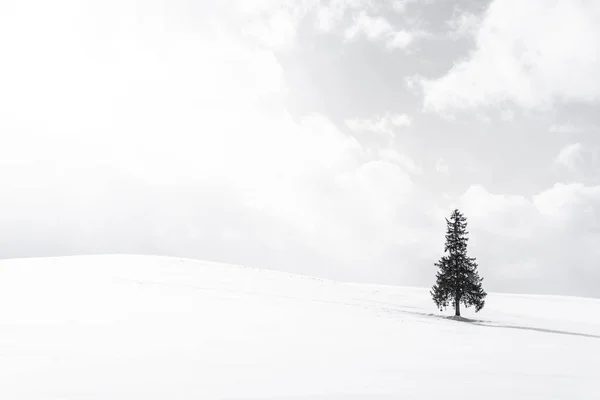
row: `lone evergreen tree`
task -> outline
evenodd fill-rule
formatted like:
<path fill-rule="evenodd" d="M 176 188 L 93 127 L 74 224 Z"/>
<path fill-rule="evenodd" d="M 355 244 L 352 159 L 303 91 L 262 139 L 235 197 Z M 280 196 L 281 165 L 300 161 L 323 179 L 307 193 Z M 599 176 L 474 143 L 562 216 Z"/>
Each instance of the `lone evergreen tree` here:
<path fill-rule="evenodd" d="M 455 310 L 455 316 L 460 316 L 460 303 L 464 303 L 465 307 L 474 306 L 477 313 L 484 307 L 487 294 L 483 289 L 481 283 L 483 279 L 478 275 L 476 259 L 467 256 L 467 220 L 459 210 L 455 209 L 450 216 L 450 220 L 446 219 L 447 227 L 445 250 L 445 255 L 435 264 L 439 269 L 436 275 L 436 283 L 430 292 L 436 305 L 442 312 L 451 302 Z"/>

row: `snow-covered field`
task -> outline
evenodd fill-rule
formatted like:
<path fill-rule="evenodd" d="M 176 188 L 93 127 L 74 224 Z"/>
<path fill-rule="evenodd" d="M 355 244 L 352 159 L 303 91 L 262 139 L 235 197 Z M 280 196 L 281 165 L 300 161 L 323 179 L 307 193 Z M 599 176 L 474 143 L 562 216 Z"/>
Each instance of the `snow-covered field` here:
<path fill-rule="evenodd" d="M 0 399 L 109 399 L 113 400 L 156 399 L 288 399 L 292 400 L 357 399 L 600 399 L 600 300 L 545 296 L 489 294 L 486 308 L 477 314 L 465 310 L 468 322 L 449 320 L 434 308 L 426 289 L 340 283 L 274 272 L 179 259 L 141 256 L 89 256 L 0 261 Z"/>

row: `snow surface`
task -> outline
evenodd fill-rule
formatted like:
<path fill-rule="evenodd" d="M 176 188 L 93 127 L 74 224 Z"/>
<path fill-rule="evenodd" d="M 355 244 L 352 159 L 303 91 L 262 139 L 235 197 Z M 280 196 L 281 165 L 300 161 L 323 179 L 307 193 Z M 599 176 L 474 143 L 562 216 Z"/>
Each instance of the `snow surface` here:
<path fill-rule="evenodd" d="M 467 321 L 453 321 L 435 309 L 426 289 L 342 283 L 263 270 L 171 258 L 120 255 L 11 260 L 0 261 L 0 399 L 115 399 L 287 399 L 292 400 L 357 399 L 600 399 L 600 300 L 569 297 L 489 294 L 486 308 L 477 315 L 466 309 Z"/>

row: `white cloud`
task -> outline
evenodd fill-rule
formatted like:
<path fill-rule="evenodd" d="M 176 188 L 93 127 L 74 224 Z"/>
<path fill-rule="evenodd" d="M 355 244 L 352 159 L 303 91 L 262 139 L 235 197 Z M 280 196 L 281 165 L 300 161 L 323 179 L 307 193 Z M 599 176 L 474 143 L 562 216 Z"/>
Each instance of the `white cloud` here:
<path fill-rule="evenodd" d="M 384 135 L 390 137 L 394 137 L 397 130 L 401 128 L 409 127 L 412 123 L 411 118 L 405 114 L 386 114 L 370 119 L 350 119 L 345 121 L 346 126 L 353 131 L 360 132 L 369 132 Z"/>
<path fill-rule="evenodd" d="M 357 172 L 357 177 L 359 184 L 364 188 L 364 192 L 372 206 L 372 212 L 376 214 L 378 223 L 383 223 L 387 220 L 389 221 L 396 212 L 399 207 L 406 203 L 412 191 L 412 180 L 403 170 L 393 163 L 381 160 L 377 160 L 366 163 L 359 168 Z M 376 224 L 373 228 L 377 228 Z"/>
<path fill-rule="evenodd" d="M 600 186 L 586 186 L 580 183 L 569 183 L 571 184 L 556 183 L 553 187 L 538 194 L 533 197 L 533 202 L 540 213 L 546 216 L 565 220 L 573 217 L 573 214 L 587 208 L 580 206 L 592 203 L 597 208 L 598 201 L 600 200 Z"/>
<path fill-rule="evenodd" d="M 217 253 L 222 260 L 284 269 L 295 263 L 297 272 L 323 274 L 342 279 L 353 277 L 378 279 L 395 264 L 404 266 L 395 278 L 418 270 L 444 238 L 431 235 L 440 221 L 432 228 L 424 211 L 432 200 L 419 190 L 420 161 L 390 147 L 370 150 L 323 115 L 311 114 L 295 118 L 285 109 L 286 77 L 274 53 L 239 40 L 236 28 L 222 22 L 212 10 L 200 12 L 194 7 L 208 7 L 206 2 L 164 1 L 111 0 L 89 4 L 67 0 L 51 2 L 39 1 L 16 2 L 0 15 L 0 158 L 0 214 L 5 234 L 0 233 L 2 257 L 20 245 L 23 255 L 64 254 L 82 251 L 129 251 L 209 257 Z M 474 232 L 484 232 L 502 240 L 485 242 L 473 235 L 484 269 L 501 272 L 505 259 L 521 254 L 528 261 L 540 241 L 552 251 L 561 244 L 558 232 L 569 230 L 579 236 L 568 244 L 579 251 L 578 264 L 592 264 L 593 237 L 583 235 L 599 214 L 597 189 L 583 185 L 553 188 L 531 199 L 493 194 L 479 186 L 468 190 L 463 199 Z M 346 121 L 353 130 L 379 133 L 388 138 L 412 125 L 409 115 L 387 114 L 372 119 Z M 295 36 L 289 24 L 273 25 L 274 38 L 265 37 L 267 48 L 287 45 Z M 244 21 L 284 3 L 266 0 L 262 2 L 239 2 Z M 541 252 L 544 257 L 535 258 L 535 271 L 545 268 L 560 277 L 558 263 L 566 264 L 566 256 Z M 519 254 L 516 239 L 535 248 Z M 291 14 L 293 24 L 299 14 L 282 11 L 283 21 Z M 429 271 L 421 282 L 429 283 Z"/>
<path fill-rule="evenodd" d="M 549 127 L 549 132 L 558 133 L 572 134 L 585 132 L 589 130 L 590 128 L 589 127 L 581 126 L 576 125 L 571 123 L 566 123 L 564 124 L 554 124 Z"/>
<path fill-rule="evenodd" d="M 500 111 L 500 116 L 501 120 L 508 122 L 512 122 L 513 121 L 515 117 L 515 113 L 512 109 L 508 108 L 507 108 Z"/>
<path fill-rule="evenodd" d="M 383 37 L 390 35 L 393 30 L 392 25 L 384 18 L 380 16 L 373 17 L 369 16 L 366 12 L 362 11 L 355 17 L 352 25 L 346 29 L 344 36 L 348 39 L 353 39 L 362 34 L 366 36 L 370 40 L 374 41 Z"/>
<path fill-rule="evenodd" d="M 255 21 L 248 23 L 243 30 L 244 34 L 255 38 L 268 47 L 281 49 L 291 45 L 295 40 L 300 16 L 295 15 L 287 10 L 280 10 L 275 12 L 266 19 L 259 22 Z"/>
<path fill-rule="evenodd" d="M 401 166 L 411 173 L 418 174 L 422 173 L 422 168 L 417 165 L 413 159 L 404 154 L 400 154 L 399 152 L 394 149 L 388 148 L 378 150 L 382 159 L 395 163 Z"/>
<path fill-rule="evenodd" d="M 462 203 L 469 211 L 469 215 L 476 217 L 482 217 L 514 206 L 518 207 L 527 205 L 528 201 L 525 197 L 517 195 L 513 195 L 493 194 L 489 192 L 481 185 L 471 185 L 462 196 Z"/>
<path fill-rule="evenodd" d="M 323 32 L 332 32 L 340 24 L 344 17 L 348 12 L 363 8 L 367 5 L 368 1 L 362 0 L 331 0 L 327 3 L 321 2 L 316 9 L 316 19 L 319 30 Z"/>
<path fill-rule="evenodd" d="M 404 126 L 410 126 L 412 123 L 412 121 L 408 115 L 404 114 L 395 114 L 390 117 L 390 122 L 395 126 L 399 126 L 397 127 Z"/>
<path fill-rule="evenodd" d="M 441 113 L 450 111 L 512 103 L 525 108 L 546 108 L 557 102 L 570 101 L 590 102 L 600 100 L 600 82 L 597 78 L 597 73 L 600 69 L 600 50 L 595 40 L 600 36 L 600 1 L 585 1 L 537 0 L 524 2 L 517 0 L 496 0 L 491 3 L 474 35 L 476 47 L 466 59 L 457 62 L 447 74 L 437 79 L 422 81 L 425 94 L 424 103 L 426 108 Z"/>
<path fill-rule="evenodd" d="M 285 0 L 261 0 L 257 1 L 237 0 L 225 0 L 219 3 L 221 11 L 230 18 L 235 26 L 239 28 L 245 36 L 253 38 L 263 45 L 269 48 L 284 49 L 291 47 L 295 42 L 298 28 L 303 19 L 313 10 L 319 6 L 319 0 L 303 0 L 299 1 Z"/>
<path fill-rule="evenodd" d="M 388 20 L 381 16 L 370 16 L 365 11 L 361 11 L 354 19 L 352 24 L 345 30 L 344 35 L 347 40 L 353 40 L 363 35 L 370 41 L 380 41 L 386 44 L 384 45 L 390 49 L 399 48 L 405 49 L 414 40 L 414 35 L 408 31 L 402 30 L 396 30 Z"/>
<path fill-rule="evenodd" d="M 437 160 L 435 164 L 435 170 L 440 173 L 444 174 L 448 174 L 449 172 L 449 167 L 443 158 L 441 158 Z"/>
<path fill-rule="evenodd" d="M 299 1 L 287 0 L 280 1 L 270 0 L 253 1 L 237 0 L 228 0 L 221 3 L 234 21 L 234 25 L 239 26 L 245 36 L 253 38 L 263 45 L 272 48 L 280 50 L 289 48 L 294 45 L 299 27 L 303 20 L 307 19 L 312 22 L 319 33 L 338 33 L 340 27 L 348 14 L 353 14 L 352 24 L 344 29 L 343 34 L 346 40 L 355 40 L 362 35 L 371 41 L 383 41 L 388 49 L 405 48 L 414 40 L 414 34 L 404 30 L 396 30 L 385 17 L 378 15 L 373 16 L 366 12 L 378 11 L 379 7 L 375 6 L 370 0 L 331 0 L 324 2 L 317 0 L 303 0 Z"/>
<path fill-rule="evenodd" d="M 597 221 L 600 216 L 600 186 L 588 186 L 578 183 L 558 184 L 531 197 L 491 193 L 480 185 L 471 186 L 453 205 L 459 207 L 468 218 L 471 243 L 470 253 L 478 259 L 482 273 L 490 285 L 493 281 L 496 290 L 506 291 L 523 290 L 574 294 L 597 295 L 597 283 L 593 278 L 597 273 L 598 253 L 595 244 L 600 236 L 600 226 Z M 517 275 L 514 268 L 520 265 L 528 269 Z M 441 215 L 448 214 L 449 207 Z"/>
<path fill-rule="evenodd" d="M 471 12 L 466 11 L 464 12 L 456 13 L 447 23 L 450 29 L 449 36 L 452 38 L 457 39 L 468 36 L 473 36 L 477 31 L 481 22 L 481 18 L 475 14 Z"/>
<path fill-rule="evenodd" d="M 407 88 L 413 93 L 417 93 L 421 90 L 420 84 L 423 78 L 419 75 L 412 75 L 404 78 L 404 81 Z"/>
<path fill-rule="evenodd" d="M 317 21 L 317 26 L 320 31 L 327 33 L 332 31 L 339 23 L 342 19 L 344 15 L 345 11 L 343 8 L 326 7 L 322 7 L 316 11 L 317 13 L 316 19 Z"/>
<path fill-rule="evenodd" d="M 405 13 L 409 4 L 410 5 L 412 3 L 416 3 L 420 0 L 394 0 L 392 3 L 392 7 L 396 12 L 401 13 Z"/>
<path fill-rule="evenodd" d="M 393 33 L 390 39 L 386 42 L 387 47 L 392 48 L 399 48 L 403 49 L 407 47 L 412 42 L 414 38 L 413 34 L 405 30 L 401 30 Z"/>
<path fill-rule="evenodd" d="M 286 89 L 282 68 L 273 52 L 246 45 L 222 24 L 206 21 L 197 29 L 180 29 L 188 20 L 187 1 L 154 2 L 118 1 L 74 5 L 68 0 L 41 2 L 18 3 L 0 16 L 0 87 L 0 184 L 9 195 L 1 197 L 0 218 L 22 234 L 23 247 L 28 247 L 33 233 L 23 221 L 39 221 L 38 229 L 49 237 L 77 236 L 73 232 L 88 231 L 86 248 L 73 244 L 73 251 L 92 248 L 104 251 L 184 251 L 199 257 L 188 237 L 219 236 L 231 213 L 235 209 L 253 223 L 250 240 L 257 246 L 273 236 L 268 227 L 276 223 L 280 231 L 289 230 L 294 237 L 286 246 L 305 246 L 322 255 L 356 265 L 373 257 L 373 250 L 397 237 L 396 210 L 412 196 L 409 159 L 391 161 L 386 154 L 366 155 L 359 141 L 339 130 L 326 116 L 315 114 L 296 119 L 285 110 L 283 99 Z M 126 229 L 139 245 L 133 250 L 125 244 L 103 247 L 106 238 L 120 237 L 120 229 Z M 191 198 L 217 197 L 198 206 L 181 207 L 188 201 L 184 194 L 174 199 L 168 193 L 190 187 Z M 393 127 L 409 124 L 409 117 L 389 116 L 386 123 Z M 183 216 L 145 219 L 135 215 L 147 212 Z M 152 199 L 137 195 L 140 187 L 152 188 Z M 269 257 L 257 254 L 247 263 L 257 265 Z M 109 223 L 115 215 L 122 219 L 124 227 Z M 47 219 L 57 214 L 64 223 L 57 225 Z M 231 248 L 244 248 L 245 243 L 229 243 Z M 242 230 L 244 219 L 230 224 Z M 228 202 L 218 196 L 227 192 Z M 110 193 L 108 200 L 97 193 Z M 191 229 L 185 221 L 197 222 Z M 173 237 L 165 241 L 165 230 Z"/>
<path fill-rule="evenodd" d="M 564 147 L 559 153 L 554 161 L 571 169 L 575 167 L 575 163 L 581 158 L 582 145 L 579 143 L 574 143 Z"/>

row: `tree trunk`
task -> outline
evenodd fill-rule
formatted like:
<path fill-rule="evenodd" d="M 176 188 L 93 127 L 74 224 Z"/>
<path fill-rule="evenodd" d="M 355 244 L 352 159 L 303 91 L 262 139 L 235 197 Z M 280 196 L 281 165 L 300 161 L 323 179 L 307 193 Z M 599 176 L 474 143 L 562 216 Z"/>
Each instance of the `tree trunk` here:
<path fill-rule="evenodd" d="M 461 317 L 460 316 L 460 299 L 457 297 L 455 297 L 455 316 Z"/>

